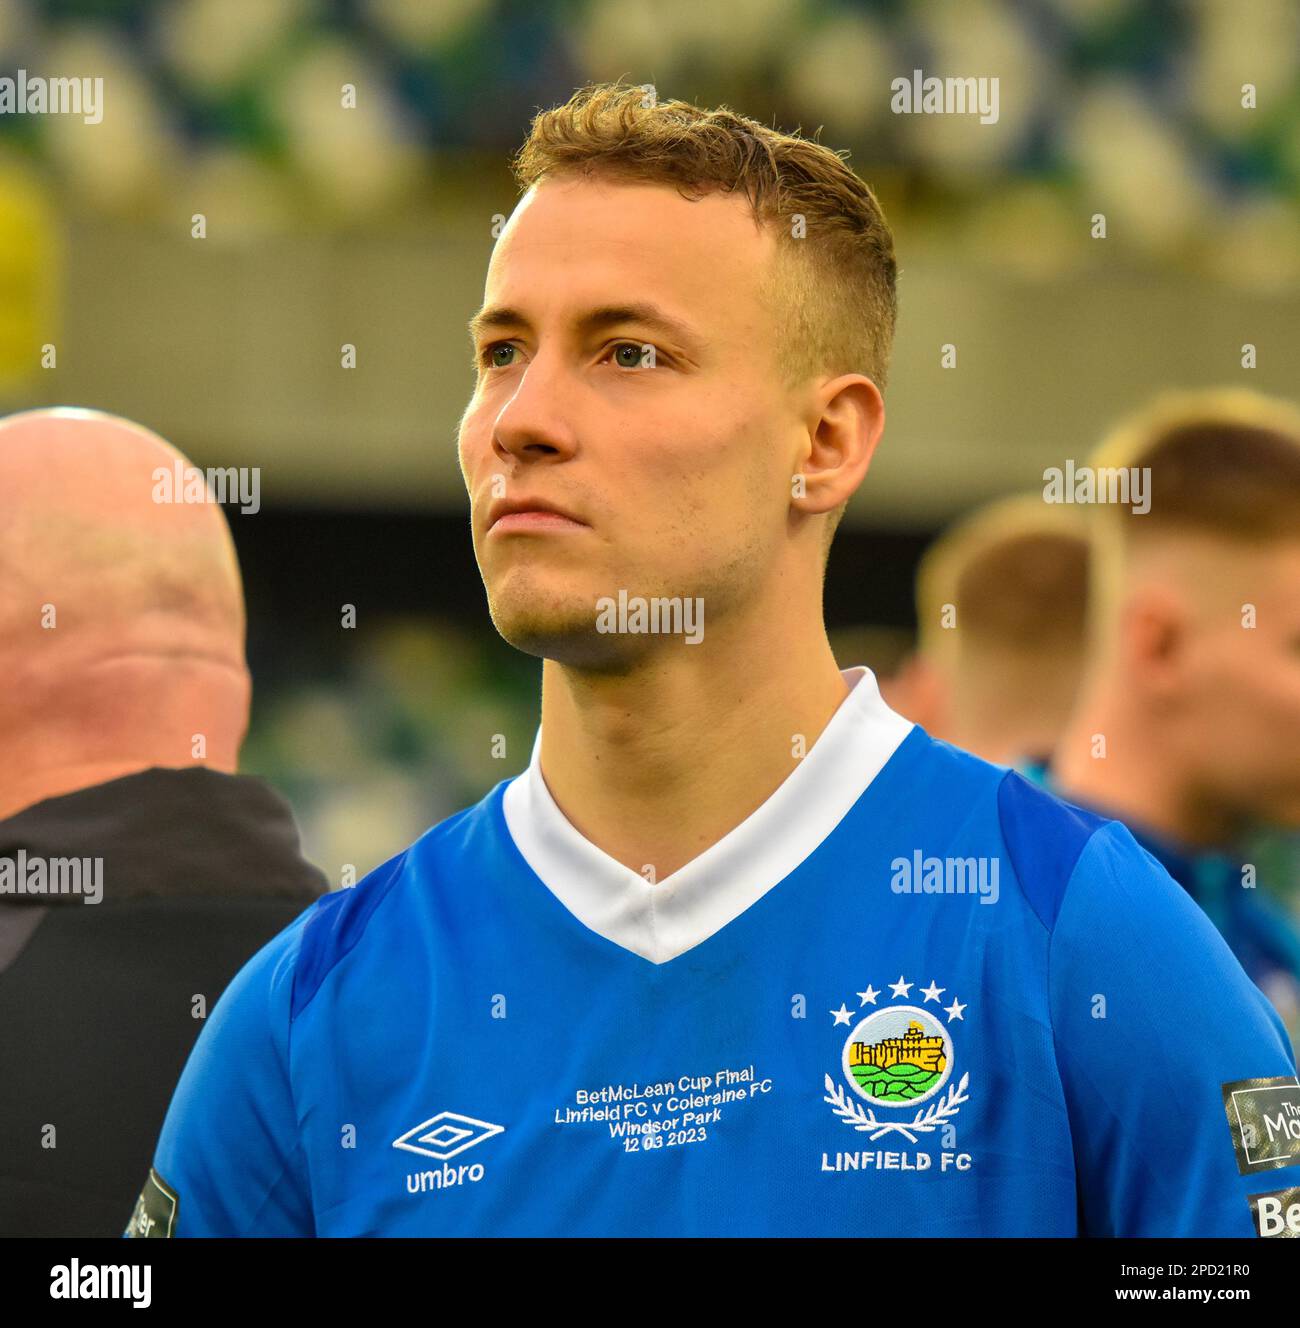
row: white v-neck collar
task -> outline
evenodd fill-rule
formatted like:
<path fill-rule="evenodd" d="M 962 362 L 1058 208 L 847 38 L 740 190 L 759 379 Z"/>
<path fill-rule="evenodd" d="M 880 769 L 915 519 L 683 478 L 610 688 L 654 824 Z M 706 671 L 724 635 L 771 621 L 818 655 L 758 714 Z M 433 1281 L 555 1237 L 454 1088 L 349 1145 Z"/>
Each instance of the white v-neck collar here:
<path fill-rule="evenodd" d="M 707 939 L 745 911 L 810 856 L 843 819 L 914 726 L 884 704 L 872 672 L 863 666 L 841 671 L 850 690 L 811 749 L 769 799 L 719 841 L 655 885 L 587 840 L 562 813 L 547 787 L 540 769 L 541 730 L 539 726 L 529 768 L 507 785 L 502 801 L 508 831 L 528 865 L 565 907 L 590 930 L 655 964 L 667 962 Z"/>

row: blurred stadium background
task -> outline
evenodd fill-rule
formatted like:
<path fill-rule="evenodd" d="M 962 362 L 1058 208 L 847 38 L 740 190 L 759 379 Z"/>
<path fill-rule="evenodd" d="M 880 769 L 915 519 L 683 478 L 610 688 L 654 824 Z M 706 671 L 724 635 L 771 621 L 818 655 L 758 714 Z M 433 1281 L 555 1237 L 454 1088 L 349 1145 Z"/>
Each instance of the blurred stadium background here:
<path fill-rule="evenodd" d="M 346 863 L 365 871 L 526 763 L 537 719 L 538 663 L 507 648 L 492 631 L 470 545 L 454 432 L 473 382 L 464 323 L 479 301 L 496 219 L 515 202 L 507 164 L 536 108 L 562 101 L 582 82 L 625 77 L 669 96 L 734 108 L 841 148 L 878 193 L 898 239 L 901 314 L 882 450 L 838 537 L 826 594 L 829 625 L 860 630 L 861 661 L 887 670 L 913 627 L 912 573 L 921 550 L 944 523 L 993 495 L 1041 487 L 1043 468 L 1086 455 L 1110 423 L 1163 387 L 1235 383 L 1294 398 L 1300 337 L 1300 7 L 1286 0 L 878 0 L 610 3 L 594 0 L 165 0 L 0 0 L 0 72 L 104 77 L 104 122 L 57 116 L 0 115 L 0 409 L 72 403 L 111 410 L 155 428 L 202 466 L 260 466 L 262 510 L 230 516 L 246 580 L 255 702 L 244 770 L 270 778 L 296 805 L 308 853 L 337 885 Z M 891 114 L 889 82 L 914 70 L 1000 77 L 1000 120 Z M 494 760 L 486 734 L 505 735 L 508 758 Z M 340 627 L 342 605 L 356 605 L 357 628 Z M 1257 346 L 1258 367 L 1242 369 L 1243 344 Z M 343 84 L 357 87 L 355 110 L 340 106 Z M 356 368 L 340 367 L 342 345 L 356 346 Z M 1244 83 L 1257 87 L 1257 108 L 1242 109 Z M 941 368 L 943 345 L 957 347 L 956 368 Z"/>

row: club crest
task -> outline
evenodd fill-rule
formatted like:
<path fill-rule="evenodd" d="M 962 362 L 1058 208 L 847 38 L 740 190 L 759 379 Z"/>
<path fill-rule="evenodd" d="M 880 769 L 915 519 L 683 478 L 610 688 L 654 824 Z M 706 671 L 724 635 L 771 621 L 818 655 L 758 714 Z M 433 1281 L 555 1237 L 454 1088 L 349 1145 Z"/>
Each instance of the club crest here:
<path fill-rule="evenodd" d="M 939 1000 L 946 991 L 932 982 L 912 996 L 913 983 L 900 976 L 898 982 L 886 985 L 890 998 L 870 985 L 859 996 L 858 1010 L 850 1010 L 846 1002 L 831 1012 L 835 1026 L 849 1029 L 841 1048 L 839 1077 L 825 1075 L 826 1101 L 843 1123 L 858 1131 L 868 1131 L 872 1140 L 895 1132 L 913 1142 L 955 1117 L 968 1098 L 969 1073 L 954 1080 L 958 1054 L 951 1026 L 962 1022 L 966 1005 L 953 998 L 946 1006 Z M 911 1112 L 911 1119 L 893 1115 L 900 1109 Z"/>

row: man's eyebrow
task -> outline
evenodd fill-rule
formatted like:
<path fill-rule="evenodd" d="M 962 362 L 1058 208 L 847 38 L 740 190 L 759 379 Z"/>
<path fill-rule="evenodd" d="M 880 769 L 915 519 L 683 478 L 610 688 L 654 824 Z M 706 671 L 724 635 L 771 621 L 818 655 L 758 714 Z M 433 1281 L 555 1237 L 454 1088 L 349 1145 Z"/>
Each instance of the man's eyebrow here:
<path fill-rule="evenodd" d="M 702 335 L 684 321 L 669 314 L 650 302 L 633 302 L 625 304 L 599 306 L 588 311 L 577 319 L 576 326 L 580 333 L 592 333 L 620 323 L 638 323 L 667 334 L 688 350 L 699 352 L 704 345 Z M 475 314 L 468 326 L 471 339 L 477 341 L 487 330 L 511 327 L 532 328 L 528 318 L 519 310 L 506 306 L 490 306 Z"/>

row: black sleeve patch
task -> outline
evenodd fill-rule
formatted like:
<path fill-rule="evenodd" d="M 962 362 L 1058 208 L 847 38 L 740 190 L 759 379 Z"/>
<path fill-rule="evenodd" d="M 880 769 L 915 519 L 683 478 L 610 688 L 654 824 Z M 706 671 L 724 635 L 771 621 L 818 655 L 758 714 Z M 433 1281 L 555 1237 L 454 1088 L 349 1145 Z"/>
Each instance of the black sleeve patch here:
<path fill-rule="evenodd" d="M 125 1234 L 129 1238 L 168 1238 L 174 1235 L 179 1206 L 179 1195 L 165 1182 L 155 1168 L 151 1167 L 144 1187 L 138 1199 Z"/>
<path fill-rule="evenodd" d="M 1300 1164 L 1300 1077 L 1280 1078 L 1241 1080 L 1222 1085 L 1223 1099 L 1240 1174 L 1247 1174 Z"/>
<path fill-rule="evenodd" d="M 1300 1239 L 1300 1187 L 1293 1187 L 1285 1190 L 1249 1196 L 1249 1203 L 1257 1235 L 1266 1238 L 1291 1238 Z"/>

